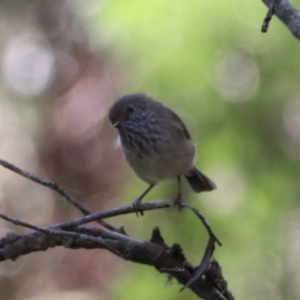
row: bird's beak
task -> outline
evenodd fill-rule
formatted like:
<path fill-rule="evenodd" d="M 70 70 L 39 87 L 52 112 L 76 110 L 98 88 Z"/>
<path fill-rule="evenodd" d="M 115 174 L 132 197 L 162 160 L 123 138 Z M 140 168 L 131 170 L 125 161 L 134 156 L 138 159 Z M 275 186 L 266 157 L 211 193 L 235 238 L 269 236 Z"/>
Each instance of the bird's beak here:
<path fill-rule="evenodd" d="M 114 128 L 120 128 L 122 126 L 122 122 L 120 121 L 118 121 L 113 124 Z"/>

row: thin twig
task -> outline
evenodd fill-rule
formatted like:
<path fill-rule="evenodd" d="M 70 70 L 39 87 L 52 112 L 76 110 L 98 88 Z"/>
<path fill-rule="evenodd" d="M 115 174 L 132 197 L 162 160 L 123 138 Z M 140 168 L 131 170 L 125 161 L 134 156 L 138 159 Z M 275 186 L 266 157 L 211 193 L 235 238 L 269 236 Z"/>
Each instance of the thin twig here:
<path fill-rule="evenodd" d="M 94 221 L 108 218 L 126 214 L 135 213 L 136 213 L 136 208 L 131 205 L 127 205 L 129 206 L 125 206 L 113 209 L 106 211 L 102 211 L 86 216 L 82 217 L 69 221 L 55 225 L 59 227 L 64 229 L 69 228 L 71 228 L 84 224 Z M 174 206 L 173 205 L 173 200 L 157 200 L 149 202 L 141 203 L 141 208 L 144 212 L 145 211 L 155 210 Z"/>
<path fill-rule="evenodd" d="M 0 214 L 0 218 L 1 218 L 17 226 L 19 226 L 35 230 L 47 235 L 56 235 L 63 236 L 80 237 L 80 234 L 75 233 L 62 230 L 60 230 L 54 229 L 56 230 L 45 228 L 41 228 L 34 225 L 28 223 L 17 218 L 5 215 L 1 213 Z"/>
<path fill-rule="evenodd" d="M 5 214 L 0 213 L 0 218 L 1 218 L 9 222 L 10 222 L 15 225 L 20 226 L 31 229 L 42 232 L 42 233 L 46 234 L 50 234 L 51 232 L 51 230 L 43 229 L 33 225 L 20 220 L 20 219 L 5 215 Z"/>
<path fill-rule="evenodd" d="M 79 203 L 75 198 L 70 195 L 61 187 L 58 184 L 54 182 L 47 181 L 35 175 L 23 170 L 16 166 L 0 158 L 0 165 L 28 179 L 41 185 L 49 188 L 53 190 L 59 194 L 84 214 L 90 214 L 90 212 L 82 206 Z"/>
<path fill-rule="evenodd" d="M 211 236 L 207 244 L 204 255 L 202 258 L 200 263 L 195 272 L 191 278 L 184 286 L 180 291 L 182 291 L 186 288 L 190 286 L 201 278 L 205 273 L 208 270 L 210 262 L 211 259 L 215 248 L 215 242 L 216 242 L 215 238 Z"/>
<path fill-rule="evenodd" d="M 266 33 L 269 27 L 270 22 L 277 9 L 279 4 L 281 0 L 273 0 L 269 7 L 269 9 L 265 18 L 262 25 L 261 30 L 264 33 Z"/>
<path fill-rule="evenodd" d="M 85 215 L 91 215 L 92 213 L 84 207 L 71 195 L 64 190 L 60 185 L 55 182 L 48 181 L 41 178 L 35 175 L 23 170 L 16 166 L 0 158 L 0 165 L 36 183 L 51 189 L 60 195 L 80 211 Z M 97 222 L 109 230 L 113 231 L 117 231 L 119 232 L 120 231 L 104 221 L 100 220 Z"/>
<path fill-rule="evenodd" d="M 106 241 L 101 237 L 98 234 L 97 238 L 87 234 L 67 231 L 59 229 L 53 229 L 53 227 L 51 227 L 41 228 L 28 223 L 21 220 L 20 219 L 5 215 L 1 213 L 0 214 L 0 218 L 12 223 L 17 226 L 20 226 L 34 230 L 50 236 L 55 236 L 70 237 L 92 242 L 102 246 L 102 247 L 107 249 L 113 253 L 120 256 L 120 253 Z M 106 229 L 102 229 L 102 231 L 106 231 Z M 114 233 L 113 231 L 112 234 Z"/>
<path fill-rule="evenodd" d="M 196 214 L 196 215 L 202 222 L 208 232 L 210 237 L 213 237 L 215 241 L 220 245 L 218 246 L 222 246 L 222 244 L 217 237 L 213 231 L 211 227 L 211 226 L 207 220 L 197 209 L 186 203 L 183 203 L 182 205 L 187 208 L 189 209 Z"/>
<path fill-rule="evenodd" d="M 201 278 L 205 273 L 208 270 L 210 263 L 215 247 L 215 243 L 219 243 L 219 246 L 223 246 L 213 231 L 209 223 L 203 215 L 197 209 L 186 203 L 183 203 L 182 206 L 187 208 L 193 212 L 201 221 L 205 227 L 209 235 L 209 240 L 206 247 L 205 252 L 198 267 L 196 269 L 193 275 L 180 291 L 181 291 L 190 286 L 197 281 L 201 279 Z"/>

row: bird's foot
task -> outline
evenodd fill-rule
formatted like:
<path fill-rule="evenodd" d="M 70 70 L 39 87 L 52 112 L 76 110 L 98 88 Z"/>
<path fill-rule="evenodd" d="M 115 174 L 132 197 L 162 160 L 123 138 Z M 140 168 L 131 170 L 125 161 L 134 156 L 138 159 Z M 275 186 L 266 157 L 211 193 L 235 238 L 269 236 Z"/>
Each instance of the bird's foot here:
<path fill-rule="evenodd" d="M 137 216 L 139 216 L 139 213 L 142 217 L 144 214 L 141 204 L 142 199 L 140 197 L 136 199 L 132 204 L 133 208 L 135 211 Z"/>
<path fill-rule="evenodd" d="M 182 195 L 180 191 L 174 200 L 173 205 L 178 208 L 178 209 L 180 212 L 183 207 L 184 207 L 183 204 L 184 203 L 182 199 Z"/>

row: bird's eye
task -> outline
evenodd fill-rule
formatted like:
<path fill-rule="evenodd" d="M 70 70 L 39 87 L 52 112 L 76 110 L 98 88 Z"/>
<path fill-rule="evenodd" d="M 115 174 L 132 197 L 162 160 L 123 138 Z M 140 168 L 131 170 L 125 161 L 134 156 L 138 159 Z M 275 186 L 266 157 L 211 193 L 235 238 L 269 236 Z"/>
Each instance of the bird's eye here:
<path fill-rule="evenodd" d="M 134 108 L 130 106 L 128 107 L 127 108 L 127 112 L 128 114 L 132 114 L 134 112 Z"/>

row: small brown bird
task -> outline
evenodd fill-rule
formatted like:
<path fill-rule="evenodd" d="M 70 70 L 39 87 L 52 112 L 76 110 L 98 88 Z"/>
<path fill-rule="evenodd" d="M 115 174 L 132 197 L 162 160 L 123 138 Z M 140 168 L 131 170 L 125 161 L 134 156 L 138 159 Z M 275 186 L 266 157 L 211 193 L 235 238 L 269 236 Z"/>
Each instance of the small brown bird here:
<path fill-rule="evenodd" d="M 185 176 L 194 191 L 198 193 L 216 189 L 216 185 L 206 176 L 202 173 L 194 166 L 195 146 L 186 127 L 178 115 L 164 105 L 141 93 L 125 95 L 115 102 L 110 109 L 109 116 L 110 120 L 114 127 L 118 129 L 122 148 L 127 161 L 139 178 L 148 183 L 149 186 L 144 193 L 133 202 L 133 205 L 139 212 L 142 199 L 159 181 L 170 179 L 177 178 L 179 191 L 174 203 L 181 209 L 182 199 L 180 185 L 180 180 L 181 176 Z"/>

